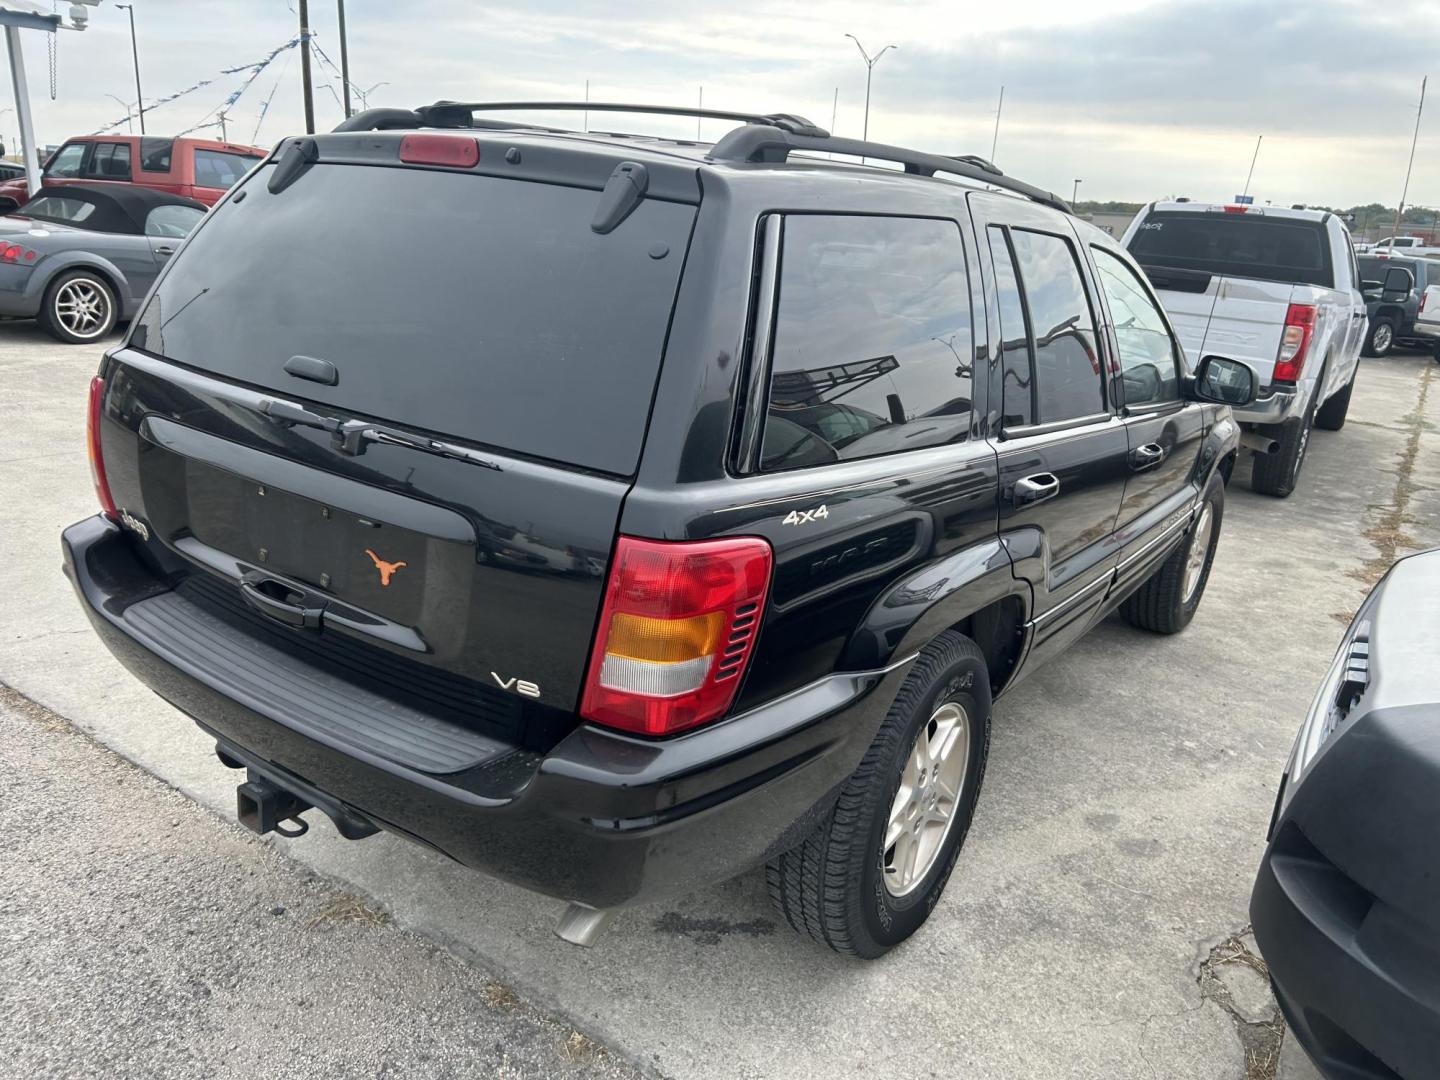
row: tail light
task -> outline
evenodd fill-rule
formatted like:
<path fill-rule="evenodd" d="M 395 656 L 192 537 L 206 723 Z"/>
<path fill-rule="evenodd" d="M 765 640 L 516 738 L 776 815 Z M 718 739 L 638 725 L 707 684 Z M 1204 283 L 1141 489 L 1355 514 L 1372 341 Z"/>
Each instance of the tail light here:
<path fill-rule="evenodd" d="M 0 263 L 12 264 L 33 263 L 37 257 L 37 251 L 26 248 L 18 244 L 0 242 Z"/>
<path fill-rule="evenodd" d="M 772 548 L 761 538 L 743 538 L 677 543 L 621 537 L 610 573 L 580 710 L 583 716 L 600 724 L 645 735 L 668 735 L 715 720 L 729 709 L 746 665 L 764 608 L 772 566 Z"/>
<path fill-rule="evenodd" d="M 1314 330 L 1317 310 L 1315 305 L 1293 304 L 1288 307 L 1281 344 L 1273 374 L 1273 382 L 1296 383 L 1301 373 Z"/>
<path fill-rule="evenodd" d="M 108 485 L 100 442 L 100 424 L 106 387 L 104 379 L 98 376 L 90 382 L 87 419 L 87 449 L 96 495 L 103 515 L 112 520 L 118 520 L 119 516 Z"/>
<path fill-rule="evenodd" d="M 1429 291 L 1428 289 L 1422 292 L 1418 309 L 1418 313 L 1424 313 L 1426 302 L 1428 298 Z"/>

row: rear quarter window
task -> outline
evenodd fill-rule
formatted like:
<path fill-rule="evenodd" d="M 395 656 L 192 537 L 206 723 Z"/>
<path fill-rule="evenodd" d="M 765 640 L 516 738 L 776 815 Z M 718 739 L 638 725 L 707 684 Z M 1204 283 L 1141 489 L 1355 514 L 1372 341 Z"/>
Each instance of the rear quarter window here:
<path fill-rule="evenodd" d="M 931 219 L 793 214 L 785 219 L 767 413 L 761 458 L 764 470 L 781 470 L 863 458 L 962 441 L 968 437 L 971 419 L 973 346 L 968 280 L 962 238 L 955 222 Z"/>
<path fill-rule="evenodd" d="M 1128 243 L 1132 256 L 1144 266 L 1189 270 L 1220 276 L 1334 287 L 1334 276 L 1327 234 L 1322 222 L 1268 217 L 1260 213 L 1186 212 L 1161 212 L 1150 213 Z"/>

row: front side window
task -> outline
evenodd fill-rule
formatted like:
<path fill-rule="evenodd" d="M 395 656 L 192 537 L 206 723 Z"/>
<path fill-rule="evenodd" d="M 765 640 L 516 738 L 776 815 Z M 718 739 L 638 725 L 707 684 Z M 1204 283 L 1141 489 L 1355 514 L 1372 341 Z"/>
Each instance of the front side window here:
<path fill-rule="evenodd" d="M 1092 248 L 1100 285 L 1105 295 L 1113 321 L 1118 349 L 1124 404 L 1133 407 L 1175 401 L 1181 398 L 1175 345 L 1158 307 L 1133 270 L 1119 258 L 1101 248 Z"/>
<path fill-rule="evenodd" d="M 60 148 L 51 159 L 45 170 L 45 176 L 60 178 L 75 178 L 79 177 L 86 146 L 84 143 L 68 144 Z"/>
<path fill-rule="evenodd" d="M 195 185 L 226 190 L 239 181 L 262 158 L 258 156 L 249 156 L 233 153 L 197 148 L 195 152 Z"/>
<path fill-rule="evenodd" d="M 204 216 L 203 212 L 192 207 L 177 205 L 155 207 L 147 214 L 145 226 L 145 235 L 152 237 L 182 239 L 197 225 Z"/>
<path fill-rule="evenodd" d="M 930 219 L 791 214 L 784 223 L 768 409 L 761 454 L 762 469 L 779 470 L 868 457 L 962 441 L 968 437 L 971 419 L 973 348 L 968 280 L 962 238 L 955 222 Z"/>
<path fill-rule="evenodd" d="M 1035 423 L 1048 424 L 1106 412 L 1093 317 L 1072 244 L 1060 236 L 1012 228 L 1011 237 L 1022 289 L 1027 303 L 1034 349 L 1035 397 L 1038 407 Z"/>

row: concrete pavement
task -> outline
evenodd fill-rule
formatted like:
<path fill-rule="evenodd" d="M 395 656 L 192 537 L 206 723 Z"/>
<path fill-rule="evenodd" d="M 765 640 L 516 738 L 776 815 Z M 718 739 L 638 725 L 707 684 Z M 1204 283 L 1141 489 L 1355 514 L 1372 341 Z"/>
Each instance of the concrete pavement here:
<path fill-rule="evenodd" d="M 1425 358 L 1364 360 L 1347 428 L 1315 434 L 1297 495 L 1279 501 L 1250 493 L 1245 465 L 1229 490 L 1222 538 L 1205 602 L 1191 627 L 1177 638 L 1150 637 L 1113 619 L 997 705 L 991 759 L 974 826 L 944 900 L 918 938 L 877 964 L 846 962 L 793 937 L 772 914 L 756 873 L 671 904 L 622 912 L 595 950 L 575 950 L 550 933 L 560 906 L 460 868 L 391 836 L 345 843 L 323 822 L 302 840 L 269 843 L 363 896 L 398 922 L 483 968 L 653 1072 L 680 1077 L 941 1076 L 1242 1078 L 1254 1047 L 1220 993 L 1206 991 L 1206 964 L 1224 984 L 1234 964 L 1213 965 L 1215 948 L 1240 933 L 1281 766 L 1341 629 L 1371 581 L 1398 552 L 1440 543 L 1440 385 L 1419 414 L 1415 404 L 1437 365 Z M 0 677 L 220 814 L 233 814 L 234 775 L 215 762 L 207 739 L 132 679 L 98 645 L 58 568 L 58 530 L 95 509 L 82 447 L 85 389 L 98 353 L 54 345 L 27 325 L 0 326 L 0 492 L 0 558 L 12 587 L 0 592 Z M 184 917 L 185 889 L 166 899 Z"/>

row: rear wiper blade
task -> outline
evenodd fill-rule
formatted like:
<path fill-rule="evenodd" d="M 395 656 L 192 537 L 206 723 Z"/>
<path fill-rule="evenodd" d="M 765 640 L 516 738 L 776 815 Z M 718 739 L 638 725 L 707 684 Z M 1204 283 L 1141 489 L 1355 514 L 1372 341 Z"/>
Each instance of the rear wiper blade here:
<path fill-rule="evenodd" d="M 284 424 L 308 427 L 330 432 L 334 449 L 354 457 L 363 454 L 366 445 L 372 442 L 400 446 L 466 462 L 501 472 L 500 466 L 480 453 L 454 444 L 384 428 L 361 420 L 343 421 L 313 412 L 293 403 L 269 398 L 261 400 L 259 407 L 261 412 Z"/>
<path fill-rule="evenodd" d="M 500 466 L 477 452 L 461 446 L 424 437 L 390 431 L 380 428 L 368 427 L 358 433 L 361 439 L 387 444 L 397 445 L 445 457 L 468 462 L 487 469 L 502 471 Z"/>

